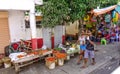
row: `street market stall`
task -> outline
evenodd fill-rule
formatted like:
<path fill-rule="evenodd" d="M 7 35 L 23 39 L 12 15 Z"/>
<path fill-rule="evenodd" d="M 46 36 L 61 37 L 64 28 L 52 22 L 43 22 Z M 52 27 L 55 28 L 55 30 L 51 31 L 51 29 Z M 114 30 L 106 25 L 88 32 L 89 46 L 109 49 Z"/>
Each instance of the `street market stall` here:
<path fill-rule="evenodd" d="M 15 67 L 15 71 L 18 72 L 20 68 L 26 66 L 35 62 L 36 62 L 42 58 L 44 58 L 46 56 L 50 56 L 52 54 L 52 50 L 44 50 L 38 49 L 38 50 L 26 52 L 24 52 L 12 53 L 8 56 L 11 58 L 11 61 Z"/>

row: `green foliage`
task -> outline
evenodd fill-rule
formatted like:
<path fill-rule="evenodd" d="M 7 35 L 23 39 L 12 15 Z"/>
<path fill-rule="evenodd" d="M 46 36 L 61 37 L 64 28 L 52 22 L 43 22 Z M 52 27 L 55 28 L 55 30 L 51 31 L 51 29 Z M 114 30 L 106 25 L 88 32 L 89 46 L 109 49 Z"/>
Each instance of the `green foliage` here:
<path fill-rule="evenodd" d="M 43 0 L 44 2 L 44 4 L 41 8 L 41 9 L 43 16 L 42 25 L 45 27 L 53 27 L 57 25 L 62 25 L 64 21 L 67 22 L 71 21 L 73 22 L 77 20 L 83 19 L 83 18 L 87 13 L 89 11 L 92 9 L 98 7 L 96 6 L 105 7 L 112 5 L 117 4 L 118 0 Z"/>
<path fill-rule="evenodd" d="M 50 0 L 45 3 L 44 4 L 41 9 L 42 11 L 43 16 L 42 25 L 45 27 L 53 27 L 57 25 L 61 25 L 65 19 L 66 20 L 67 20 L 67 16 L 69 12 L 69 9 L 67 3 L 66 4 L 65 0 L 56 0 L 58 1 L 54 0 Z"/>
<path fill-rule="evenodd" d="M 38 5 L 36 6 L 35 7 L 35 11 L 37 12 L 41 12 L 40 6 Z"/>
<path fill-rule="evenodd" d="M 118 0 L 100 0 L 100 6 L 103 7 L 107 7 L 112 5 L 116 5 L 118 2 Z"/>
<path fill-rule="evenodd" d="M 86 1 L 81 0 L 71 0 L 69 5 L 70 9 L 70 15 L 69 13 L 70 17 L 70 21 L 74 22 L 75 20 L 82 19 L 80 18 L 86 14 L 87 5 L 86 7 L 85 2 Z"/>

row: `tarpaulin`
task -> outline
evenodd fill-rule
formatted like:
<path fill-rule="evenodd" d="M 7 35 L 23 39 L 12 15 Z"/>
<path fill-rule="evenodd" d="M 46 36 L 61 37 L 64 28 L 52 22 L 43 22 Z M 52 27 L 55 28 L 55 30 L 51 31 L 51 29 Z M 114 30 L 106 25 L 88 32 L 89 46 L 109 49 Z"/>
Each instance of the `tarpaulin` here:
<path fill-rule="evenodd" d="M 109 12 L 117 7 L 117 5 L 114 5 L 112 6 L 100 9 L 94 9 L 93 12 L 95 16 L 107 13 L 108 12 Z"/>

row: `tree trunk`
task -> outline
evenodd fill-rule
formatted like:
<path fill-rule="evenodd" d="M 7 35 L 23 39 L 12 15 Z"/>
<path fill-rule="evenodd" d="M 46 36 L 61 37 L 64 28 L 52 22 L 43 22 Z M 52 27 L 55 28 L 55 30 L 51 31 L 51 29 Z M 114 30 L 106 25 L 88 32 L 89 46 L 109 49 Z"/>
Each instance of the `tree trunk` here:
<path fill-rule="evenodd" d="M 79 31 L 78 35 L 80 35 L 83 29 L 83 20 L 81 18 L 79 21 Z"/>
<path fill-rule="evenodd" d="M 100 19 L 97 15 L 96 19 L 97 19 L 96 29 L 95 33 L 95 37 L 97 37 L 98 31 L 98 29 L 97 28 L 100 23 L 99 20 Z"/>

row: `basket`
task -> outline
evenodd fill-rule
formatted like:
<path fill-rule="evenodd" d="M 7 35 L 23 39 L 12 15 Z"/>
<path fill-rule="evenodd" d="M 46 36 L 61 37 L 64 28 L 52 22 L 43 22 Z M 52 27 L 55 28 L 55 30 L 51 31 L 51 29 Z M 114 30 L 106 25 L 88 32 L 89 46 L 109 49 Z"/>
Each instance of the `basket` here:
<path fill-rule="evenodd" d="M 4 67 L 6 68 L 11 67 L 11 59 L 9 57 L 5 57 L 1 60 L 4 62 Z"/>
<path fill-rule="evenodd" d="M 56 53 L 55 56 L 57 59 L 65 59 L 66 57 L 66 53 Z"/>
<path fill-rule="evenodd" d="M 54 69 L 55 67 L 55 58 L 53 57 L 48 57 L 44 60 L 46 61 L 46 66 L 50 69 Z"/>

